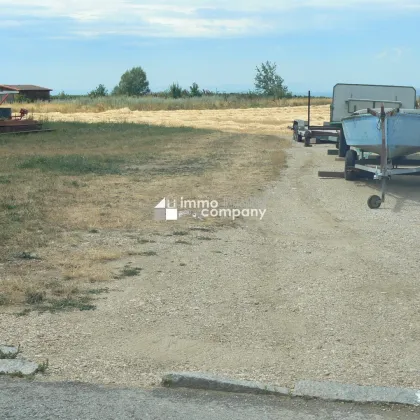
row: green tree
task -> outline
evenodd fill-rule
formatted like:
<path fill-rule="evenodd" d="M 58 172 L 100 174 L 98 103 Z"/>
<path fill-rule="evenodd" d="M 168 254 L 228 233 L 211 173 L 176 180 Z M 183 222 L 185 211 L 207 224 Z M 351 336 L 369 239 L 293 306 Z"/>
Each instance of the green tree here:
<path fill-rule="evenodd" d="M 292 95 L 288 91 L 288 87 L 284 85 L 284 79 L 279 76 L 276 71 L 277 67 L 276 63 L 272 63 L 268 61 L 266 63 L 262 63 L 261 66 L 256 68 L 257 72 L 255 79 L 255 86 L 257 91 L 264 94 L 268 96 L 273 96 L 276 98 L 290 97 Z"/>
<path fill-rule="evenodd" d="M 88 96 L 94 98 L 99 97 L 103 97 L 108 95 L 108 92 L 106 88 L 103 84 L 99 84 L 96 88 L 90 92 L 89 92 Z"/>
<path fill-rule="evenodd" d="M 195 97 L 201 97 L 202 95 L 202 93 L 199 88 L 198 84 L 194 82 L 190 88 L 190 96 Z"/>
<path fill-rule="evenodd" d="M 181 87 L 178 83 L 172 83 L 172 84 L 169 88 L 169 94 L 173 99 L 181 98 L 182 96 L 183 91 Z"/>
<path fill-rule="evenodd" d="M 62 91 L 58 94 L 57 98 L 63 100 L 68 98 L 68 95 L 63 91 Z"/>
<path fill-rule="evenodd" d="M 150 92 L 149 85 L 145 71 L 140 67 L 135 67 L 130 70 L 127 70 L 121 77 L 119 84 L 113 89 L 112 94 L 117 95 L 139 96 Z"/>

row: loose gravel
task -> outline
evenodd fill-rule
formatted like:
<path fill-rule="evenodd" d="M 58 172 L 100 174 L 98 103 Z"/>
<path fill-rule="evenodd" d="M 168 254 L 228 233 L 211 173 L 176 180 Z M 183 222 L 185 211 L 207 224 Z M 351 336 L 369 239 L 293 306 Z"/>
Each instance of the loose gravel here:
<path fill-rule="evenodd" d="M 238 228 L 206 233 L 190 230 L 181 243 L 175 244 L 178 236 L 155 236 L 148 247 L 156 256 L 132 256 L 129 260 L 118 262 L 144 268 L 139 275 L 115 281 L 109 294 L 100 297 L 96 311 L 50 314 L 31 313 L 23 318 L 5 312 L 0 315 L 1 342 L 20 344 L 27 357 L 40 362 L 49 358 L 49 367 L 45 380 L 71 380 L 147 387 L 158 384 L 163 373 L 170 371 L 200 371 L 290 387 L 299 379 L 328 380 L 364 385 L 420 387 L 420 329 L 418 236 L 420 219 L 420 180 L 415 177 L 394 178 L 386 203 L 378 210 L 370 210 L 365 201 L 375 190 L 374 182 L 348 182 L 341 179 L 318 179 L 317 170 L 343 170 L 343 162 L 336 162 L 322 144 L 307 149 L 295 143 L 290 150 L 287 168 L 278 182 L 268 187 L 257 200 L 267 211 L 262 221 L 243 219 Z M 192 226 L 200 226 L 200 222 L 192 221 Z"/>

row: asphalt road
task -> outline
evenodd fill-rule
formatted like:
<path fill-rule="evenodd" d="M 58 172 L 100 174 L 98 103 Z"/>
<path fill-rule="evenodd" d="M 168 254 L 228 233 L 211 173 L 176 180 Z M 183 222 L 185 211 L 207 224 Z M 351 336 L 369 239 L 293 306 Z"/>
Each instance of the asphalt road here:
<path fill-rule="evenodd" d="M 283 398 L 263 396 L 228 394 L 187 390 L 158 389 L 148 390 L 115 388 L 77 383 L 51 383 L 5 378 L 0 378 L 0 420 L 59 420 L 77 420 L 174 419 L 185 420 L 200 419 L 219 420 L 254 419 L 310 420 L 314 419 L 333 420 L 392 420 L 401 419 L 418 420 L 420 416 L 420 408 L 394 407 L 387 407 L 325 402 L 321 401 Z"/>

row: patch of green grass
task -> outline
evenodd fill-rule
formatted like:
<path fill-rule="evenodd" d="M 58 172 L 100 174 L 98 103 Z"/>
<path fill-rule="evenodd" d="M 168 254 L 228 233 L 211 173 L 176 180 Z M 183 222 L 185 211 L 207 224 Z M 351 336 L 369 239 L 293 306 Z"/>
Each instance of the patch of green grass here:
<path fill-rule="evenodd" d="M 142 269 L 143 268 L 137 267 L 131 267 L 127 266 L 125 267 L 124 267 L 121 273 L 121 276 L 126 277 L 130 277 L 139 275 Z"/>
<path fill-rule="evenodd" d="M 13 203 L 1 203 L 0 206 L 1 209 L 6 210 L 13 210 L 18 208 L 18 205 Z"/>
<path fill-rule="evenodd" d="M 177 236 L 183 236 L 188 235 L 188 232 L 184 231 L 176 231 L 172 233 L 172 235 Z"/>
<path fill-rule="evenodd" d="M 81 311 L 93 310 L 97 307 L 91 303 L 92 299 L 89 295 L 100 294 L 99 289 L 92 291 L 86 291 L 87 295 L 81 296 L 67 295 L 66 297 L 55 299 L 46 299 L 44 293 L 34 293 L 31 295 L 31 299 L 27 299 L 26 303 L 31 304 L 31 308 L 26 308 L 20 312 L 16 313 L 16 316 L 23 316 L 27 315 L 33 311 L 54 313 L 64 311 L 68 311 L 78 309 Z M 41 300 L 38 299 L 42 296 Z"/>
<path fill-rule="evenodd" d="M 85 293 L 93 295 L 98 295 L 103 293 L 107 293 L 109 292 L 109 288 L 100 288 L 96 289 L 90 289 L 85 292 Z"/>
<path fill-rule="evenodd" d="M 25 294 L 25 302 L 29 304 L 38 304 L 44 301 L 46 294 L 45 292 L 31 291 L 27 291 Z"/>
<path fill-rule="evenodd" d="M 87 156 L 79 155 L 56 155 L 54 156 L 33 156 L 24 160 L 18 164 L 18 168 L 23 169 L 39 169 L 42 171 L 48 171 L 61 173 L 67 175 L 79 175 L 91 173 L 103 175 L 106 174 L 120 174 L 121 171 L 118 165 L 122 160 L 114 157 Z"/>
<path fill-rule="evenodd" d="M 46 361 L 39 364 L 38 365 L 38 369 L 37 367 L 36 373 L 45 373 L 49 365 L 49 363 L 48 358 Z"/>
<path fill-rule="evenodd" d="M 212 229 L 204 227 L 191 227 L 190 230 L 195 231 L 207 232 L 211 232 L 212 230 Z"/>
<path fill-rule="evenodd" d="M 0 175 L 0 184 L 11 184 L 11 182 L 10 178 L 9 178 L 6 176 L 4 176 Z"/>
<path fill-rule="evenodd" d="M 142 239 L 137 239 L 137 242 L 141 244 L 153 243 L 157 243 L 156 242 L 155 240 L 146 239 L 140 238 Z"/>
<path fill-rule="evenodd" d="M 154 251 L 150 250 L 148 251 L 140 252 L 139 255 L 144 256 L 155 256 L 158 254 Z"/>
<path fill-rule="evenodd" d="M 44 305 L 33 308 L 45 313 L 47 311 L 51 312 L 66 311 L 74 309 L 78 309 L 81 311 L 92 310 L 96 309 L 96 306 L 90 303 L 92 298 L 88 296 L 79 296 L 75 297 L 68 297 L 60 299 L 54 300 L 50 300 Z"/>
<path fill-rule="evenodd" d="M 0 376 L 6 376 L 12 378 L 26 378 L 33 379 L 34 376 L 32 375 L 25 375 L 21 372 L 8 373 L 0 372 Z"/>
<path fill-rule="evenodd" d="M 179 161 L 171 165 L 167 163 L 163 165 L 153 167 L 147 170 L 147 174 L 148 173 L 155 176 L 158 175 L 166 175 L 164 176 L 173 175 L 200 175 L 204 173 L 210 169 L 213 169 L 220 164 L 209 156 L 207 157 L 192 158 Z"/>
<path fill-rule="evenodd" d="M 6 295 L 5 295 L 1 293 L 0 294 L 0 306 L 2 305 L 6 305 L 9 301 L 9 300 Z"/>
<path fill-rule="evenodd" d="M 216 238 L 212 238 L 207 236 L 197 236 L 197 239 L 202 240 L 211 241 L 209 240 L 213 240 Z"/>
<path fill-rule="evenodd" d="M 31 311 L 31 309 L 27 308 L 26 308 L 21 311 L 17 313 L 16 312 L 16 316 L 24 316 L 28 315 Z"/>

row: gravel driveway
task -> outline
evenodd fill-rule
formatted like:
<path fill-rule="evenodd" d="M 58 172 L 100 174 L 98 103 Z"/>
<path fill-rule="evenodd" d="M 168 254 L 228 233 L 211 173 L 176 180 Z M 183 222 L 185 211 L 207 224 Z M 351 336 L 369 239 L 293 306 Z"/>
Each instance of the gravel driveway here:
<path fill-rule="evenodd" d="M 38 361 L 48 358 L 50 364 L 48 380 L 73 380 L 149 387 L 157 383 L 162 372 L 170 370 L 198 370 L 290 386 L 297 379 L 327 379 L 369 385 L 420 387 L 420 327 L 418 242 L 420 214 L 420 181 L 417 177 L 393 179 L 389 197 L 381 209 L 374 211 L 367 207 L 366 200 L 373 190 L 373 182 L 348 182 L 341 179 L 318 179 L 317 170 L 341 170 L 344 164 L 327 155 L 327 147 L 320 144 L 309 149 L 295 143 L 290 150 L 287 168 L 278 182 L 268 187 L 259 199 L 267 211 L 263 220 L 242 220 L 238 228 L 207 233 L 192 231 L 182 238 L 186 243 L 173 244 L 176 238 L 169 236 L 156 236 L 148 248 L 158 255 L 130 257 L 129 262 L 143 268 L 139 276 L 119 280 L 110 286 L 115 289 L 98 302 L 97 311 L 51 314 L 30 314 L 24 318 L 2 313 L 0 321 L 1 341 L 20 343 L 27 358 Z"/>

